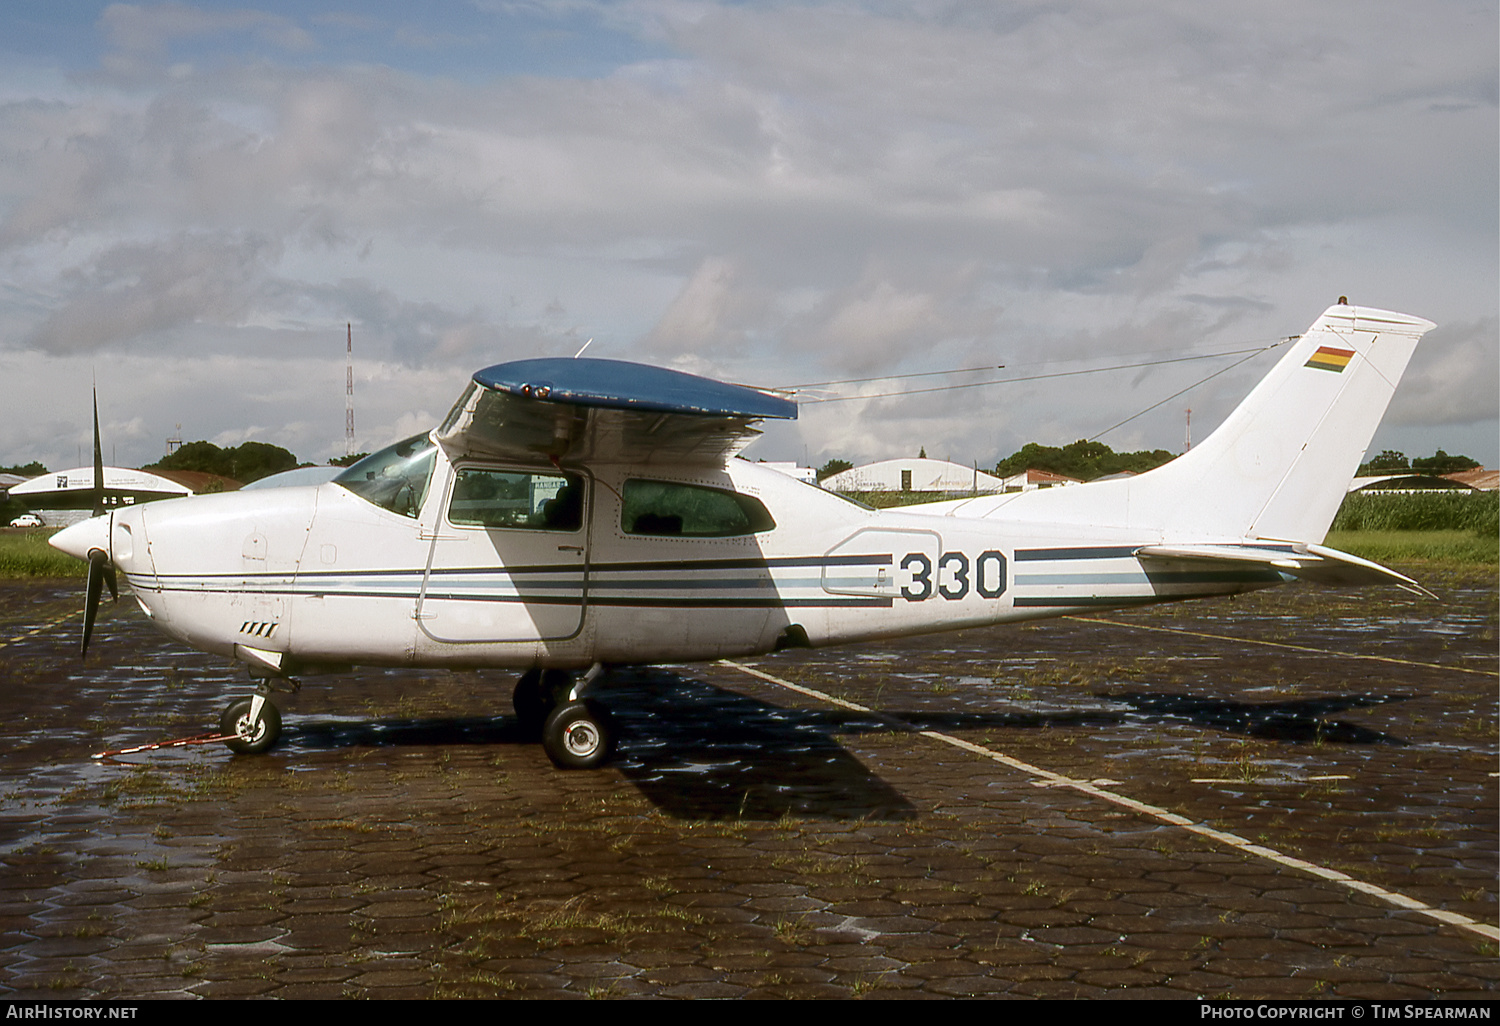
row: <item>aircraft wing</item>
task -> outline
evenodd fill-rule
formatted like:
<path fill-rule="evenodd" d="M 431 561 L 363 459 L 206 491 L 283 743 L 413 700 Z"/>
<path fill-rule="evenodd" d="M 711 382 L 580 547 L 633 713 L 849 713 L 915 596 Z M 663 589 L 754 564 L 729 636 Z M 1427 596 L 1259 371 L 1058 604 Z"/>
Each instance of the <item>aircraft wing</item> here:
<path fill-rule="evenodd" d="M 1136 550 L 1137 558 L 1195 562 L 1222 565 L 1258 564 L 1310 582 L 1334 586 L 1376 584 L 1393 584 L 1406 590 L 1432 598 L 1437 598 L 1409 577 L 1376 563 L 1338 550 L 1315 544 L 1282 542 L 1256 542 L 1235 544 L 1148 545 Z"/>
<path fill-rule="evenodd" d="M 664 463 L 703 462 L 723 464 L 761 432 L 754 426 L 762 419 L 796 419 L 796 403 L 760 390 L 657 367 L 610 360 L 546 358 L 504 363 L 479 371 L 437 431 L 436 440 L 453 459 L 467 455 L 504 459 L 592 462 Z"/>

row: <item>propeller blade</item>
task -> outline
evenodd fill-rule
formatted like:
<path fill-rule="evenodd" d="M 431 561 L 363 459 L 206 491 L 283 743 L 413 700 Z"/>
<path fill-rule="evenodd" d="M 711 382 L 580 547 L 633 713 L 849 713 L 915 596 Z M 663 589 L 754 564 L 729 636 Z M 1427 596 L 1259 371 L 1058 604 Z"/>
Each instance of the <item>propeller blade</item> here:
<path fill-rule="evenodd" d="M 98 548 L 89 550 L 88 557 L 89 566 L 87 579 L 82 642 L 80 649 L 80 658 L 86 654 L 96 617 L 103 584 L 108 577 L 113 592 L 113 568 L 109 563 L 107 554 Z"/>
<path fill-rule="evenodd" d="M 94 478 L 93 487 L 93 516 L 99 516 L 106 511 L 102 449 L 97 408 L 97 389 L 95 389 L 93 399 Z"/>

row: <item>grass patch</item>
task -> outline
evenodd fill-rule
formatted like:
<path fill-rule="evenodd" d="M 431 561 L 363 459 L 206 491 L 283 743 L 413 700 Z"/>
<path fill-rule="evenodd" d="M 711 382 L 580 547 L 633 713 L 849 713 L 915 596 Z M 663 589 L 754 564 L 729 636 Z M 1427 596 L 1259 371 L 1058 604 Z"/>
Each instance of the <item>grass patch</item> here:
<path fill-rule="evenodd" d="M 1483 535 L 1470 531 L 1449 529 L 1445 530 L 1336 530 L 1330 532 L 1324 544 L 1379 563 L 1430 563 L 1467 566 L 1486 565 L 1494 566 L 1500 563 L 1500 539 L 1494 533 Z"/>
<path fill-rule="evenodd" d="M 973 498 L 976 494 L 971 491 L 948 492 L 944 491 L 906 491 L 885 490 L 881 491 L 850 491 L 837 493 L 877 509 L 885 509 L 957 499 Z"/>
<path fill-rule="evenodd" d="M 675 934 L 687 927 L 702 926 L 705 919 L 687 909 L 664 903 L 652 913 L 632 912 L 609 913 L 589 909 L 580 895 L 563 901 L 545 900 L 515 903 L 497 895 L 492 901 L 469 905 L 448 901 L 443 916 L 443 927 L 470 936 L 472 941 L 468 953 L 471 957 L 486 957 L 489 943 L 502 943 L 510 938 L 524 938 L 548 950 L 577 945 L 618 942 L 622 939 L 657 934 Z"/>
<path fill-rule="evenodd" d="M 1500 534 L 1500 492 L 1477 493 L 1464 490 L 1431 490 L 1433 491 L 1390 494 L 1374 492 L 1353 493 L 1346 497 L 1332 525 L 1335 532 L 1351 531 L 1455 531 L 1472 533 L 1494 539 Z"/>
<path fill-rule="evenodd" d="M 51 547 L 47 541 L 56 531 L 52 529 L 0 529 L 0 577 L 15 578 L 42 577 L 85 577 L 88 564 Z"/>

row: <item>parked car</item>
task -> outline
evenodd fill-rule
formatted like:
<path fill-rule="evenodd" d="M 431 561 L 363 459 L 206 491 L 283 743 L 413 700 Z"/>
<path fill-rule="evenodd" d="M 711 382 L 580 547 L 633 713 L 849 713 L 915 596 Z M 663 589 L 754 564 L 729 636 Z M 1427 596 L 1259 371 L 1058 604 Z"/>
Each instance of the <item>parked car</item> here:
<path fill-rule="evenodd" d="M 35 514 L 27 513 L 19 516 L 11 520 L 9 526 L 15 528 L 33 528 L 43 526 L 43 522 L 40 517 Z"/>

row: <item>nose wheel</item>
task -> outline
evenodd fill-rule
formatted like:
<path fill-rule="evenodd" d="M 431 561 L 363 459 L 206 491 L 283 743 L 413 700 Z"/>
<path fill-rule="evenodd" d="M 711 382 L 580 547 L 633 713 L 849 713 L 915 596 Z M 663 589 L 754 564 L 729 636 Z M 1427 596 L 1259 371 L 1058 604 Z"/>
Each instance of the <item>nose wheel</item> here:
<path fill-rule="evenodd" d="M 281 717 L 275 705 L 261 696 L 237 699 L 227 707 L 220 719 L 221 734 L 231 736 L 225 743 L 233 752 L 240 754 L 260 754 L 272 748 L 279 739 L 281 731 Z"/>

